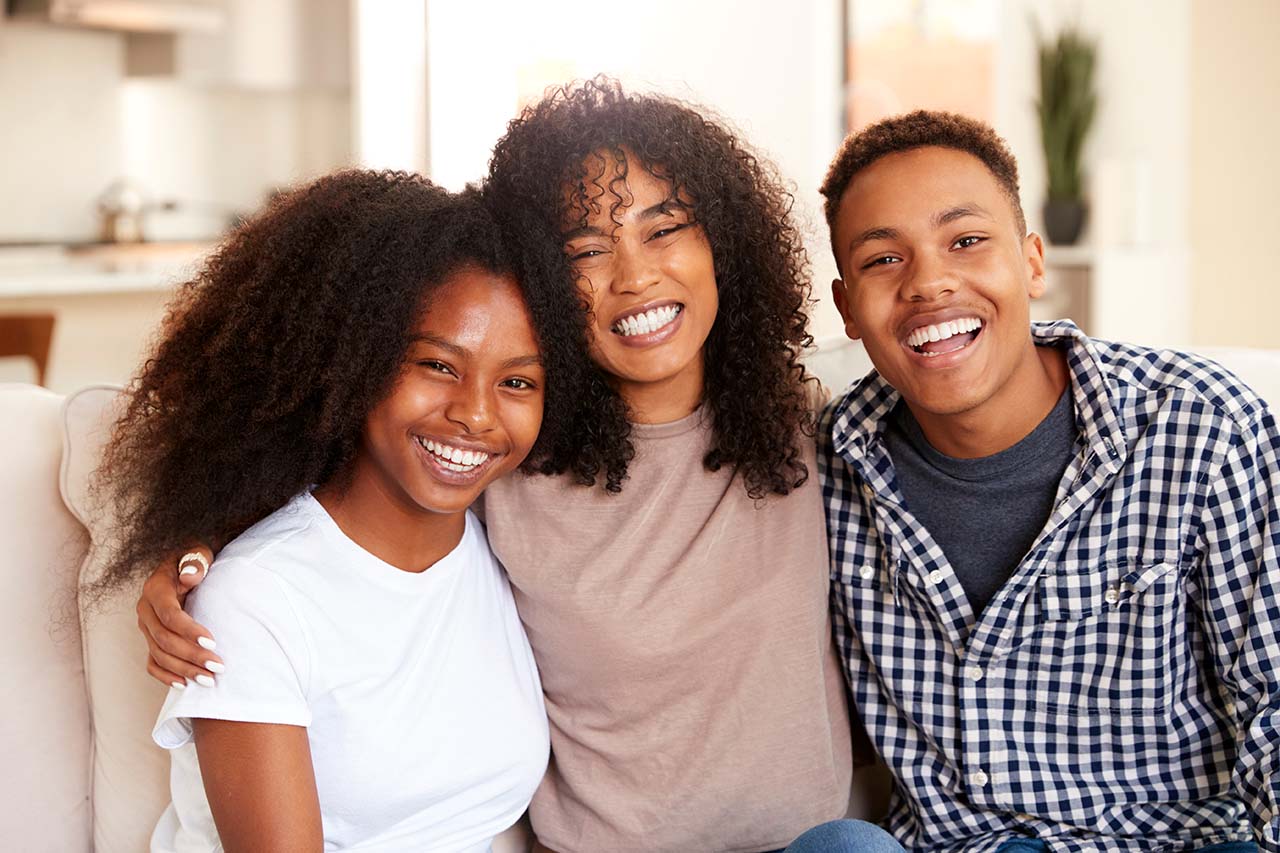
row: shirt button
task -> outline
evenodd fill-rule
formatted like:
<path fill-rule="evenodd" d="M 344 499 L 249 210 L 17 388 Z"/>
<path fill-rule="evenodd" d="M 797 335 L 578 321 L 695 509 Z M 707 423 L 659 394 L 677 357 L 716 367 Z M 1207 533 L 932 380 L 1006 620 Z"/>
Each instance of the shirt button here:
<path fill-rule="evenodd" d="M 862 567 L 859 572 L 860 577 L 865 580 L 871 579 L 875 575 L 875 570 L 873 566 L 868 565 Z"/>
<path fill-rule="evenodd" d="M 982 770 L 979 770 L 972 774 L 971 779 L 972 784 L 977 787 L 984 787 L 988 784 L 989 778 L 987 773 Z"/>
<path fill-rule="evenodd" d="M 966 668 L 966 676 L 975 682 L 981 680 L 984 676 L 984 670 L 979 666 L 970 666 Z"/>
<path fill-rule="evenodd" d="M 1113 588 L 1107 590 L 1104 595 L 1105 602 L 1112 605 L 1116 604 L 1119 599 L 1119 591 Z"/>
<path fill-rule="evenodd" d="M 935 569 L 928 574 L 927 580 L 930 585 L 936 585 L 942 582 L 944 578 L 944 573 L 940 570 Z"/>

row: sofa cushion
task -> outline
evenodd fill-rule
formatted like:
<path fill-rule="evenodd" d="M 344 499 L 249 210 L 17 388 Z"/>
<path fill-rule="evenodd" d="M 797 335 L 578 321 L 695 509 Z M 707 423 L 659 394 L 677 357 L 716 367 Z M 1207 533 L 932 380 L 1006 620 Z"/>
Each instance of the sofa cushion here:
<path fill-rule="evenodd" d="M 138 631 L 134 608 L 139 588 L 135 586 L 90 606 L 82 615 L 83 654 L 93 732 L 92 784 L 94 850 L 98 853 L 131 853 L 148 848 L 150 835 L 169 798 L 167 753 L 152 743 L 150 732 L 167 689 L 146 674 L 147 645 Z M 109 508 L 96 506 L 91 499 L 90 484 L 115 416 L 114 404 L 120 399 L 118 386 L 90 386 L 67 398 L 63 411 L 65 453 L 61 473 L 61 491 L 66 504 L 89 530 L 92 545 L 78 572 L 81 583 L 89 583 L 101 576 L 104 549 L 110 528 Z"/>
<path fill-rule="evenodd" d="M 1280 404 L 1280 350 L 1270 349 L 1215 347 L 1196 347 L 1195 351 L 1227 368 L 1243 381 L 1256 393 L 1269 404 L 1273 413 Z"/>
<path fill-rule="evenodd" d="M 0 620 L 5 627 L 0 649 L 0 667 L 10 688 L 0 709 L 0 832 L 6 850 L 86 851 L 90 850 L 89 756 L 90 732 L 76 603 L 77 569 L 87 545 L 87 534 L 63 505 L 56 486 L 63 442 L 58 417 L 63 397 L 32 385 L 0 384 L 0 468 L 5 474 L 5 488 L 0 495 Z"/>

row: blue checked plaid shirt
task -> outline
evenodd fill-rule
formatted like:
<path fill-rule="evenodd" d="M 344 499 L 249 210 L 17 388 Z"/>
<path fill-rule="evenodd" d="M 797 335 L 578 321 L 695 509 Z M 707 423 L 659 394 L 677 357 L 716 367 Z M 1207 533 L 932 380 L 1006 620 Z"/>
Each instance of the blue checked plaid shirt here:
<path fill-rule="evenodd" d="M 877 750 L 898 779 L 887 827 L 910 851 L 989 851 L 1016 835 L 1036 834 L 1055 851 L 1190 851 L 1215 842 L 1256 839 L 1263 853 L 1280 850 L 1280 431 L 1265 403 L 1218 365 L 1193 356 L 1089 339 L 1069 321 L 1032 327 L 1036 343 L 1062 346 L 1068 354 L 1079 439 L 1047 524 L 1012 576 L 976 621 L 965 595 L 939 546 L 906 507 L 882 438 L 898 393 L 874 372 L 826 409 L 819 430 L 819 465 L 830 533 L 834 622 L 854 699 Z"/>

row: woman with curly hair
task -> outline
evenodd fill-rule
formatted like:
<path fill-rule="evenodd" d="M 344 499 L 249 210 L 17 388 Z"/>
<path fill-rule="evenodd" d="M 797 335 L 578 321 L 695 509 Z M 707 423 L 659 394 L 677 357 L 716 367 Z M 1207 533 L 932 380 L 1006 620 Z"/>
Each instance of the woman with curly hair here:
<path fill-rule="evenodd" d="M 538 675 L 504 575 L 468 505 L 494 480 L 545 453 L 536 444 L 547 381 L 534 328 L 495 223 L 472 191 L 456 196 L 410 174 L 350 171 L 325 177 L 280 199 L 235 234 L 181 292 L 163 340 L 132 385 L 99 475 L 99 488 L 119 506 L 117 548 L 97 593 L 125 585 L 141 562 L 200 536 L 226 542 L 207 581 L 191 598 L 192 614 L 216 631 L 226 668 L 216 681 L 175 679 L 152 736 L 173 751 L 172 802 L 153 834 L 152 850 L 303 851 L 344 849 L 481 851 L 524 812 L 547 761 L 547 727 Z"/>
<path fill-rule="evenodd" d="M 549 318 L 543 346 L 561 356 L 574 397 L 561 401 L 564 428 L 545 435 L 544 454 L 522 474 L 495 483 L 483 498 L 491 543 L 505 567 L 542 676 L 552 739 L 552 759 L 529 813 L 541 849 L 573 853 L 604 851 L 763 851 L 783 848 L 808 828 L 846 814 L 851 778 L 851 727 L 842 672 L 833 647 L 828 611 L 828 560 L 821 497 L 814 472 L 813 410 L 822 396 L 799 362 L 807 335 L 808 267 L 799 232 L 790 218 L 792 199 L 773 170 L 724 125 L 670 97 L 626 93 L 614 82 L 601 78 L 553 91 L 511 123 L 492 155 L 487 194 L 513 249 L 521 276 L 561 305 Z M 165 566 L 154 573 L 138 609 L 155 657 L 159 638 L 178 651 L 174 673 L 200 672 L 202 628 L 180 614 L 178 601 L 184 582 Z M 847 822 L 800 841 L 795 849 L 900 850 L 875 827 Z"/>
<path fill-rule="evenodd" d="M 813 438 L 813 410 L 821 395 L 798 361 L 807 335 L 808 269 L 800 234 L 790 217 L 792 199 L 771 167 L 707 113 L 663 96 L 628 94 L 611 81 L 598 79 L 554 92 L 524 111 L 494 148 L 487 189 L 529 279 L 557 283 L 574 296 L 572 332 L 584 355 L 575 415 L 539 467 L 551 476 L 510 478 L 485 496 L 494 548 L 506 567 L 543 676 L 552 736 L 552 763 L 530 809 L 539 843 L 562 853 L 608 850 L 770 850 L 784 847 L 809 826 L 844 816 L 851 786 L 850 721 L 829 622 L 827 549 Z"/>

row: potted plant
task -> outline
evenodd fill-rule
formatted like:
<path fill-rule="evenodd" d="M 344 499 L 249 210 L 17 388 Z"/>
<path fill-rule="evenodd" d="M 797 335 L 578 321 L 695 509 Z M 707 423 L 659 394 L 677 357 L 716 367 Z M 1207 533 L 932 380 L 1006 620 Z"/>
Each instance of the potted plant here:
<path fill-rule="evenodd" d="M 1083 183 L 1082 150 L 1095 116 L 1097 99 L 1093 81 L 1097 45 L 1073 27 L 1065 29 L 1053 40 L 1037 34 L 1040 80 L 1040 94 L 1036 103 L 1048 177 L 1047 199 L 1043 210 L 1047 234 L 1051 243 L 1070 246 L 1078 239 L 1086 214 Z"/>

